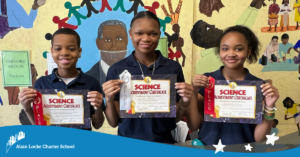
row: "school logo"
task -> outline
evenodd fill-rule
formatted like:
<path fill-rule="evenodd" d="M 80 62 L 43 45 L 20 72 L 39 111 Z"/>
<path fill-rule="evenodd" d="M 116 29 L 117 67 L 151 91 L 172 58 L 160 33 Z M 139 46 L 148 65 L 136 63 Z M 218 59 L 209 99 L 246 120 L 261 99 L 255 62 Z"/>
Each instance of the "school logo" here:
<path fill-rule="evenodd" d="M 25 138 L 25 133 L 21 131 L 19 133 L 14 135 L 15 136 L 10 136 L 10 138 L 6 144 L 6 152 L 7 154 L 9 150 L 16 142 L 20 141 L 20 140 Z"/>
<path fill-rule="evenodd" d="M 57 93 L 58 97 L 63 98 L 65 97 L 65 93 L 62 91 L 60 91 Z"/>

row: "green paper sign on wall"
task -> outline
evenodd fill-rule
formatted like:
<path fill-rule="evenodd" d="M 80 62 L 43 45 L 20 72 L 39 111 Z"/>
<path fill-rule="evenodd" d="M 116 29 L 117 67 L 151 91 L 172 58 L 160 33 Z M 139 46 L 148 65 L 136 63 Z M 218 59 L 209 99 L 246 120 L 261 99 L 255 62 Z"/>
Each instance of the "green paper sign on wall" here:
<path fill-rule="evenodd" d="M 29 51 L 0 51 L 1 55 L 1 63 L 2 69 L 3 85 L 4 87 L 17 86 L 32 86 L 31 70 L 29 56 Z"/>
<path fill-rule="evenodd" d="M 168 58 L 168 50 L 167 41 L 167 37 L 162 37 L 159 39 L 159 43 L 156 49 L 156 50 L 160 50 L 163 56 L 167 58 Z"/>

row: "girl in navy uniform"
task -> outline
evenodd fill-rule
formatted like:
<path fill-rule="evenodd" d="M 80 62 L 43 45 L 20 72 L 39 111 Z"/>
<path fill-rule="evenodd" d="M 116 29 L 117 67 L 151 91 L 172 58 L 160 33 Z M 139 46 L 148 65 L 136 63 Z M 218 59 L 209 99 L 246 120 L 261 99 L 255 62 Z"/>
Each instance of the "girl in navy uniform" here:
<path fill-rule="evenodd" d="M 131 23 L 129 32 L 132 43 L 135 49 L 130 56 L 116 63 L 109 68 L 106 81 L 103 85 L 103 90 L 105 95 L 107 107 L 105 112 L 108 123 L 113 127 L 118 126 L 118 135 L 142 140 L 165 143 L 175 143 L 170 131 L 176 129 L 176 122 L 180 120 L 184 115 L 186 107 L 189 105 L 193 91 L 192 85 L 183 82 L 185 82 L 181 66 L 176 62 L 167 58 L 163 57 L 160 51 L 155 51 L 159 41 L 161 33 L 159 20 L 154 13 L 148 11 L 144 11 L 136 14 L 132 20 Z M 119 113 L 120 104 L 119 103 L 119 94 L 120 86 L 124 81 L 119 80 L 119 76 L 124 70 L 128 70 L 132 75 L 136 75 L 167 74 L 177 74 L 177 83 L 174 85 L 177 90 L 177 96 L 176 100 L 177 104 L 176 111 L 176 118 L 120 118 Z"/>
<path fill-rule="evenodd" d="M 274 113 L 267 113 L 268 111 L 264 112 L 262 123 L 257 125 L 253 124 L 230 123 L 208 122 L 204 122 L 204 88 L 208 86 L 208 77 L 210 76 L 217 80 L 262 80 L 252 75 L 251 75 L 248 69 L 244 68 L 245 61 L 247 61 L 251 64 L 256 62 L 259 54 L 259 43 L 258 39 L 255 35 L 249 28 L 242 26 L 234 26 L 229 28 L 223 33 L 219 39 L 216 51 L 216 55 L 219 55 L 221 60 L 224 65 L 217 71 L 200 75 L 195 75 L 193 79 L 194 96 L 190 105 L 186 112 L 188 127 L 192 130 L 196 130 L 200 129 L 198 135 L 198 139 L 206 145 L 211 145 L 218 144 L 220 138 L 222 143 L 226 145 L 248 143 L 266 140 L 266 135 L 269 135 L 272 127 L 272 121 L 274 118 Z M 261 85 L 261 86 L 264 97 L 265 105 L 269 110 L 274 111 L 275 103 L 279 97 L 278 89 L 268 83 Z"/>

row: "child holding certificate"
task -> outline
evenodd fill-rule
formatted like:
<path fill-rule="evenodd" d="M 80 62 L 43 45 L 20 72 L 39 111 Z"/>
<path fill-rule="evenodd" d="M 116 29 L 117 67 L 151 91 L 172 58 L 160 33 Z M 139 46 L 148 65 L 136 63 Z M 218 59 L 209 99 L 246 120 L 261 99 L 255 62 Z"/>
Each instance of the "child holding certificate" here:
<path fill-rule="evenodd" d="M 221 139 L 222 144 L 229 145 L 256 142 L 265 140 L 267 135 L 269 135 L 272 127 L 272 120 L 274 119 L 275 103 L 279 97 L 278 89 L 268 83 L 266 83 L 261 85 L 263 96 L 264 94 L 265 109 L 263 115 L 263 119 L 261 124 L 230 123 L 216 122 L 209 122 L 203 121 L 204 117 L 204 88 L 210 88 L 209 83 L 209 77 L 219 80 L 262 80 L 250 74 L 248 69 L 244 68 L 244 64 L 247 60 L 250 63 L 255 63 L 259 55 L 259 43 L 258 39 L 255 35 L 249 28 L 242 26 L 234 26 L 227 29 L 221 36 L 218 41 L 216 52 L 217 55 L 219 55 L 221 60 L 224 65 L 217 71 L 209 73 L 195 75 L 193 79 L 194 92 L 194 96 L 189 107 L 186 112 L 188 127 L 192 130 L 196 130 L 200 129 L 198 135 L 198 139 L 206 145 L 216 145 Z"/>
<path fill-rule="evenodd" d="M 101 94 L 101 90 L 99 82 L 95 79 L 83 73 L 80 68 L 76 68 L 76 64 L 81 55 L 82 50 L 80 46 L 80 38 L 78 34 L 74 30 L 67 28 L 63 28 L 56 31 L 53 35 L 51 43 L 52 43 L 51 52 L 53 59 L 59 68 L 54 69 L 51 75 L 45 76 L 40 77 L 36 82 L 34 88 L 37 89 L 64 89 L 81 90 L 79 89 L 89 90 L 87 102 L 88 100 L 92 105 L 90 108 L 92 120 L 92 124 L 94 128 L 99 129 L 102 125 L 104 121 L 103 108 L 103 98 Z M 33 89 L 27 88 L 23 88 L 19 94 L 19 99 L 31 123 L 35 124 L 33 109 L 31 108 L 31 104 L 37 95 L 37 91 Z"/>
<path fill-rule="evenodd" d="M 170 131 L 176 129 L 176 122 L 180 120 L 184 115 L 185 108 L 189 105 L 193 90 L 192 85 L 185 83 L 185 82 L 181 66 L 176 62 L 167 58 L 163 57 L 160 51 L 155 51 L 159 41 L 161 33 L 159 20 L 154 13 L 148 11 L 144 11 L 136 14 L 132 20 L 131 23 L 129 32 L 132 43 L 135 49 L 130 56 L 116 63 L 109 68 L 107 76 L 107 81 L 103 85 L 103 89 L 107 104 L 105 113 L 109 124 L 113 127 L 118 126 L 118 135 L 121 136 L 143 140 L 164 143 L 175 143 Z M 166 75 L 169 74 L 177 74 L 177 78 L 175 86 L 177 90 L 176 101 L 176 118 L 120 118 L 120 106 L 125 104 L 120 104 L 120 91 L 121 85 L 127 82 L 119 80 L 119 75 L 123 73 L 126 69 L 131 75 L 147 75 L 151 77 L 145 77 L 145 82 L 150 82 L 153 75 L 160 74 Z M 163 85 L 155 85 L 154 89 Z M 137 86 L 140 88 L 149 88 L 144 86 Z"/>

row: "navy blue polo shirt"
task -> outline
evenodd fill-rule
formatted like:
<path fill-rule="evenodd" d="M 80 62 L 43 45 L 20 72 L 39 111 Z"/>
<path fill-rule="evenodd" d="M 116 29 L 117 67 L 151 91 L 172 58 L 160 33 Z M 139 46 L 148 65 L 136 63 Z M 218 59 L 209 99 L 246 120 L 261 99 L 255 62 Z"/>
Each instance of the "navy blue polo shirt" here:
<path fill-rule="evenodd" d="M 174 143 L 174 140 L 171 134 L 171 130 L 174 130 L 176 127 L 175 118 L 120 118 L 118 125 L 118 135 L 121 136 L 143 140 L 155 142 L 168 143 Z M 119 79 L 119 75 L 125 70 L 127 70 L 133 75 L 142 75 L 142 73 L 138 64 L 138 63 L 134 57 L 134 51 L 132 54 L 126 58 L 116 63 L 109 68 L 107 76 L 106 81 L 112 80 Z M 185 82 L 182 69 L 180 65 L 176 62 L 167 58 L 163 57 L 160 51 L 154 51 L 158 57 L 157 61 L 155 63 L 155 69 L 154 74 L 177 74 L 177 82 Z M 153 65 L 148 67 L 142 64 L 141 63 L 141 67 L 145 75 L 152 75 Z M 119 102 L 119 92 L 115 96 L 114 100 Z M 180 100 L 180 96 L 177 93 L 176 101 L 178 102 Z"/>
<path fill-rule="evenodd" d="M 76 69 L 81 72 L 79 74 L 73 81 L 71 81 L 67 86 L 65 82 L 58 77 L 57 76 L 55 73 L 57 70 L 57 68 L 55 68 L 52 72 L 52 74 L 47 76 L 41 76 L 36 82 L 34 88 L 37 89 L 71 89 L 69 90 L 83 89 L 91 91 L 98 91 L 99 93 L 103 93 L 102 92 L 99 82 L 94 78 L 83 73 L 81 69 L 79 68 Z M 95 111 L 93 106 L 90 106 L 91 116 L 95 113 Z M 103 102 L 101 106 L 102 106 L 103 111 L 105 110 L 105 106 Z"/>
<path fill-rule="evenodd" d="M 200 129 L 198 135 L 198 139 L 204 143 L 205 145 L 209 145 L 218 144 L 218 143 L 221 138 L 222 144 L 227 145 L 229 145 L 247 143 L 255 142 L 254 133 L 254 129 L 255 131 L 256 124 L 250 124 L 232 123 L 210 122 L 206 122 L 204 121 L 200 127 Z M 225 80 L 225 79 L 222 73 L 222 69 L 225 67 L 223 65 L 220 69 L 214 72 L 210 73 L 205 73 L 204 75 L 208 77 L 209 76 L 210 76 L 217 80 Z M 254 76 L 250 74 L 248 69 L 245 68 L 246 74 L 244 81 L 245 80 L 258 80 L 262 81 L 261 79 Z M 199 94 L 201 94 L 204 98 L 204 88 L 201 88 L 199 92 Z"/>

